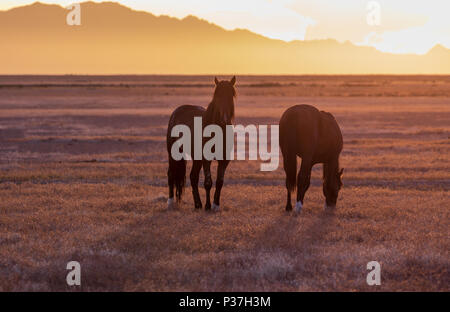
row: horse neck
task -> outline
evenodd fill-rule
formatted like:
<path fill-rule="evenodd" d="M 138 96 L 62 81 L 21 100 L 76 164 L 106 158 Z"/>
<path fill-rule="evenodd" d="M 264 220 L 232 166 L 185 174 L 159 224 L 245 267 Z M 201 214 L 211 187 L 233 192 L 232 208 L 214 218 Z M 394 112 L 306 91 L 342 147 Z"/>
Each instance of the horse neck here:
<path fill-rule="evenodd" d="M 221 110 L 218 103 L 214 98 L 207 108 L 204 117 L 204 123 L 207 124 L 215 124 L 222 125 L 227 124 L 227 121 L 225 120 L 223 115 L 220 114 Z"/>
<path fill-rule="evenodd" d="M 332 158 L 332 159 L 325 163 L 324 162 L 323 172 L 323 176 L 325 180 L 331 180 L 329 179 L 333 176 L 331 175 L 337 175 L 337 174 L 339 170 L 339 159 L 337 158 Z"/>

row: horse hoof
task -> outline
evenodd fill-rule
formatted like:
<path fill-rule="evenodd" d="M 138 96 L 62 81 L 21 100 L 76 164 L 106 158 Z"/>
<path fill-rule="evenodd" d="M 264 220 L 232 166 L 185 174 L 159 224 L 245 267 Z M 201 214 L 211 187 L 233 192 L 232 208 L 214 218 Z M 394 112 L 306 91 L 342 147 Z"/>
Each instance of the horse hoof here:
<path fill-rule="evenodd" d="M 202 204 L 195 204 L 195 209 L 202 209 Z"/>
<path fill-rule="evenodd" d="M 177 204 L 174 200 L 174 198 L 169 198 L 167 202 L 167 206 L 168 210 L 172 210 L 177 209 Z"/>
<path fill-rule="evenodd" d="M 296 204 L 295 208 L 296 212 L 296 213 L 300 213 L 302 209 L 302 205 L 303 206 L 301 202 L 302 201 L 298 201 Z"/>
<path fill-rule="evenodd" d="M 216 205 L 214 202 L 212 205 L 212 210 L 216 212 L 220 210 L 220 205 Z"/>
<path fill-rule="evenodd" d="M 325 201 L 324 208 L 325 212 L 334 212 L 336 208 L 336 205 L 328 205 Z"/>
<path fill-rule="evenodd" d="M 211 211 L 211 205 L 212 204 L 209 203 L 205 204 L 205 210 L 209 211 L 210 209 Z"/>

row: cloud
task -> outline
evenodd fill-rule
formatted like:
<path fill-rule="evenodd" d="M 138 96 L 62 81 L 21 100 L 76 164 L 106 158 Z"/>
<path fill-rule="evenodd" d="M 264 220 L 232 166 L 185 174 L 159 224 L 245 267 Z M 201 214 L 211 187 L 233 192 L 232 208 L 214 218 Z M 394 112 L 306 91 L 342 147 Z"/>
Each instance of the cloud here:
<path fill-rule="evenodd" d="M 411 53 L 424 54 L 436 44 L 442 44 L 450 49 L 450 19 L 446 16 L 450 9 L 450 2 L 446 0 L 430 0 L 426 2 L 419 0 L 399 0 L 395 1 L 377 0 L 381 8 L 381 24 L 377 26 L 368 25 L 366 17 L 368 13 L 366 4 L 370 1 L 356 0 L 343 0 L 337 1 L 332 4 L 327 0 L 305 1 L 296 0 L 291 6 L 295 11 L 311 16 L 317 23 L 313 26 L 308 28 L 305 39 L 326 39 L 331 38 L 342 42 L 348 40 L 356 44 L 372 46 L 384 52 L 399 53 Z"/>
<path fill-rule="evenodd" d="M 186 0 L 182 1 L 168 0 L 153 0 L 141 6 L 148 6 L 148 10 L 157 14 L 165 14 L 181 18 L 191 14 L 212 22 L 226 29 L 230 30 L 238 28 L 244 28 L 271 38 L 280 39 L 288 41 L 296 39 L 304 39 L 308 25 L 314 25 L 315 21 L 311 18 L 303 15 L 288 7 L 292 1 L 286 0 L 229 0 L 225 1 L 221 0 L 211 0 L 207 1 L 201 0 Z M 136 1 L 124 1 L 122 2 L 131 4 L 134 2 L 134 7 L 136 7 Z"/>
<path fill-rule="evenodd" d="M 432 23 L 427 23 L 426 25 L 418 27 L 414 27 L 403 30 L 384 32 L 380 34 L 372 32 L 367 35 L 363 42 L 357 44 L 362 45 L 367 45 L 372 46 L 381 51 L 400 54 L 410 53 L 421 54 L 425 54 L 438 43 L 450 49 L 450 41 L 448 34 L 440 33 L 439 29 L 436 29 Z"/>
<path fill-rule="evenodd" d="M 441 7 L 441 11 L 435 7 L 431 10 L 429 6 L 423 6 L 422 11 L 427 17 L 427 21 L 422 25 L 407 28 L 399 30 L 381 31 L 374 31 L 369 33 L 359 45 L 369 45 L 374 47 L 381 51 L 401 54 L 408 53 L 425 54 L 436 45 L 440 44 L 450 49 L 450 21 L 446 15 L 450 8 L 447 3 L 448 8 Z"/>

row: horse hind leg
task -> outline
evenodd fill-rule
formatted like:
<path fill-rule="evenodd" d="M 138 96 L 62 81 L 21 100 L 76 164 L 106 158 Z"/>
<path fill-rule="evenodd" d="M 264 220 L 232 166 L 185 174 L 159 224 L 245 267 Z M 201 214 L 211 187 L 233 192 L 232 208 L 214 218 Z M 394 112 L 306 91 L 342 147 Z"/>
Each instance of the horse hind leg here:
<path fill-rule="evenodd" d="M 298 174 L 297 179 L 297 194 L 296 213 L 300 213 L 303 206 L 305 193 L 308 189 L 310 185 L 311 172 L 312 166 L 312 162 L 307 158 L 303 158 L 302 160 L 301 167 Z"/>
<path fill-rule="evenodd" d="M 286 179 L 287 199 L 285 211 L 291 211 L 292 209 L 291 198 L 291 192 L 295 189 L 296 185 L 296 173 L 297 161 L 296 156 L 295 154 L 291 155 L 287 154 L 289 153 L 284 153 L 283 155 L 284 163 L 283 161 L 284 166 L 284 170 L 286 175 Z"/>
<path fill-rule="evenodd" d="M 169 164 L 168 174 L 167 172 L 168 178 L 169 194 L 168 203 L 167 201 L 168 208 L 169 210 L 174 209 L 177 207 L 176 203 L 174 200 L 174 191 L 175 185 L 173 172 L 173 168 L 169 167 L 171 166 Z"/>
<path fill-rule="evenodd" d="M 173 159 L 169 160 L 168 178 L 169 186 L 169 190 L 168 209 L 172 209 L 177 207 L 181 200 L 182 195 L 185 184 L 186 166 L 186 162 L 184 159 L 177 161 Z M 174 188 L 175 186 L 175 191 L 176 203 L 174 200 Z"/>

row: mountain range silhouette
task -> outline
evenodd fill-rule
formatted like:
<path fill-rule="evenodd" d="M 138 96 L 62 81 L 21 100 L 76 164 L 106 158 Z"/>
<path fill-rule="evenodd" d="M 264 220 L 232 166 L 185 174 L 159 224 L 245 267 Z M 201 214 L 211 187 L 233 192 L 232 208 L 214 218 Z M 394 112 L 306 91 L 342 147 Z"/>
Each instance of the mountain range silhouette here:
<path fill-rule="evenodd" d="M 70 26 L 65 22 L 69 10 L 57 5 L 50 5 L 37 2 L 31 5 L 14 8 L 7 11 L 0 11 L 0 74 L 210 74 L 214 73 L 225 74 L 450 74 L 450 50 L 438 45 L 424 55 L 403 55 L 384 53 L 370 47 L 357 46 L 349 42 L 341 43 L 334 40 L 295 41 L 289 42 L 267 38 L 244 29 L 228 30 L 193 16 L 180 19 L 164 16 L 155 16 L 148 12 L 136 11 L 117 3 L 109 2 L 98 3 L 88 2 L 81 3 L 81 26 Z"/>

